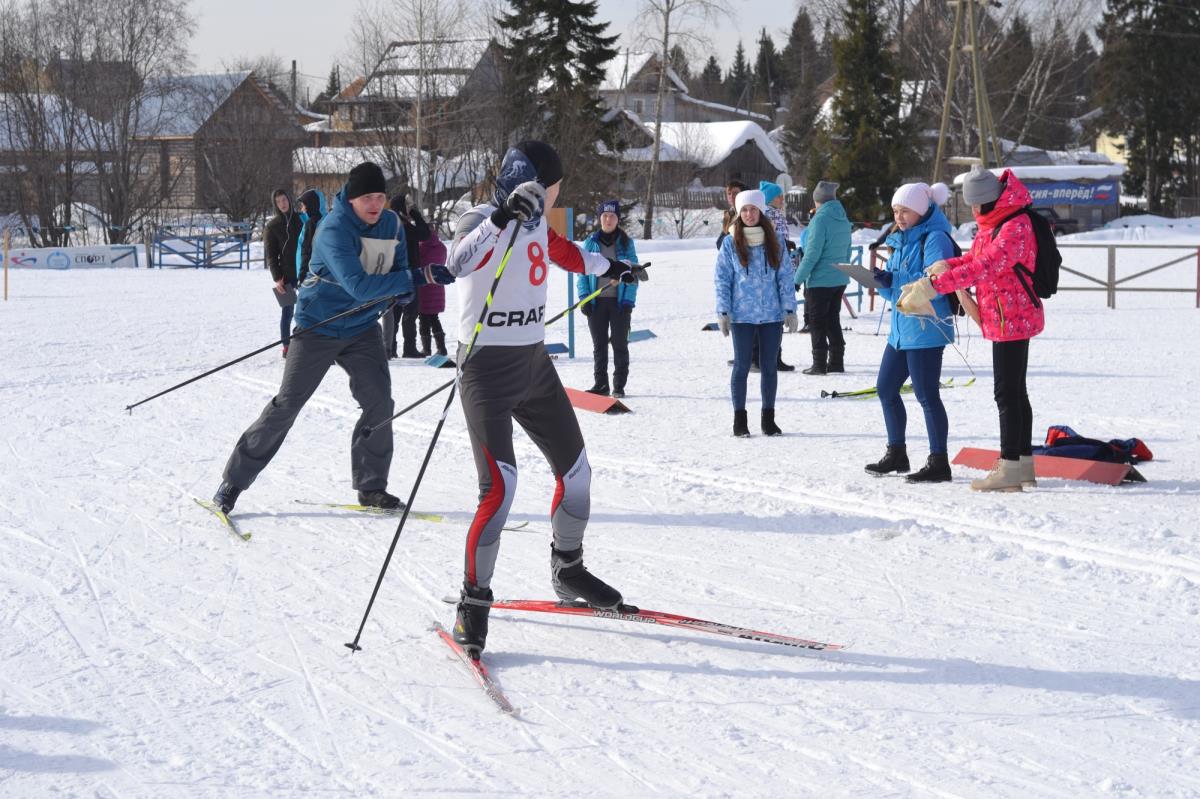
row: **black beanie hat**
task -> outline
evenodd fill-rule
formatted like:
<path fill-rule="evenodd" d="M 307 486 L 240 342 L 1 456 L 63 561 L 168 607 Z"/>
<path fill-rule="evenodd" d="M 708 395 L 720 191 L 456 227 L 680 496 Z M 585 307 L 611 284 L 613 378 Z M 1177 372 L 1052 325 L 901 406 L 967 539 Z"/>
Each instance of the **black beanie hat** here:
<path fill-rule="evenodd" d="M 531 161 L 537 173 L 537 180 L 544 187 L 548 187 L 560 181 L 563 177 L 563 171 L 561 161 L 558 154 L 553 147 L 544 142 L 535 140 L 526 140 L 517 144 L 514 148 L 525 154 Z"/>
<path fill-rule="evenodd" d="M 346 187 L 346 196 L 348 200 L 371 193 L 386 193 L 386 181 L 382 170 L 377 164 L 370 162 L 363 162 L 351 169 Z"/>

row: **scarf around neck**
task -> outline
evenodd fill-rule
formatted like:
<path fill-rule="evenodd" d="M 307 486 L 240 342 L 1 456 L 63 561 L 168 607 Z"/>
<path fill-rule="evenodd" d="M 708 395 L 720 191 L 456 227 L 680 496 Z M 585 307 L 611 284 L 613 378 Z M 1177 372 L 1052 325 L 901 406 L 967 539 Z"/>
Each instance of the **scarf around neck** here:
<path fill-rule="evenodd" d="M 743 228 L 746 241 L 749 246 L 762 246 L 765 240 L 765 233 L 761 225 L 747 226 Z"/>

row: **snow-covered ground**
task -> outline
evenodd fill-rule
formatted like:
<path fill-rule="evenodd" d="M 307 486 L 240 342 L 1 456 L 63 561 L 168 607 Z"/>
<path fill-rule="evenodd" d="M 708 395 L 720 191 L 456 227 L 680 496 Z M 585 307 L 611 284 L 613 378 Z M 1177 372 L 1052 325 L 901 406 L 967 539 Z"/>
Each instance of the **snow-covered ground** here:
<path fill-rule="evenodd" d="M 711 319 L 712 250 L 655 248 L 633 324 L 658 336 L 633 345 L 628 416 L 580 415 L 595 473 L 588 564 L 641 606 L 853 645 L 846 653 L 812 654 L 757 643 L 609 622 L 494 613 L 487 657 L 521 717 L 499 715 L 428 626 L 452 615 L 440 599 L 459 585 L 464 533 L 478 494 L 460 410 L 452 409 L 416 506 L 445 514 L 447 523 L 409 522 L 356 655 L 348 650 L 396 524 L 391 520 L 300 506 L 293 499 L 350 501 L 348 441 L 357 412 L 341 373 L 332 373 L 305 410 L 281 452 L 236 508 L 253 541 L 237 541 L 191 499 L 211 496 L 232 443 L 272 396 L 283 367 L 273 351 L 125 414 L 125 405 L 272 339 L 278 314 L 262 270 L 21 272 L 10 275 L 11 300 L 0 308 L 4 368 L 0 378 L 0 795 L 125 797 L 516 796 L 1194 797 L 1200 794 L 1200 449 L 1198 418 L 1200 315 L 1190 295 L 1124 294 L 1113 312 L 1098 294 L 1064 293 L 1050 301 L 1048 330 L 1032 346 L 1030 378 L 1036 433 L 1065 422 L 1088 436 L 1145 438 L 1157 457 L 1141 468 L 1149 483 L 1118 488 L 1049 480 L 1024 495 L 979 495 L 967 490 L 973 471 L 957 468 L 955 483 L 917 488 L 861 471 L 885 446 L 877 401 L 820 399 L 820 391 L 871 386 L 883 341 L 873 314 L 849 322 L 846 376 L 781 375 L 778 417 L 786 437 L 731 439 L 726 339 L 699 329 Z M 512 517 L 530 526 L 506 535 L 494 587 L 502 597 L 549 597 L 548 520 L 553 480 L 533 444 L 518 434 L 522 480 Z M 953 449 L 997 444 L 989 349 L 976 332 L 959 346 L 979 382 L 946 392 Z M 397 422 L 392 490 L 407 495 L 442 405 L 435 399 Z M 391 363 L 398 405 L 443 383 L 451 373 L 410 362 Z M 590 346 L 558 364 L 567 385 L 590 384 Z M 917 461 L 926 454 L 921 414 L 909 399 L 910 450 Z M 807 339 L 785 336 L 785 359 L 807 366 Z M 944 374 L 961 384 L 972 372 L 949 350 Z M 564 307 L 566 288 L 556 276 L 549 311 Z M 1071 258 L 1102 259 L 1103 250 L 1071 250 Z"/>

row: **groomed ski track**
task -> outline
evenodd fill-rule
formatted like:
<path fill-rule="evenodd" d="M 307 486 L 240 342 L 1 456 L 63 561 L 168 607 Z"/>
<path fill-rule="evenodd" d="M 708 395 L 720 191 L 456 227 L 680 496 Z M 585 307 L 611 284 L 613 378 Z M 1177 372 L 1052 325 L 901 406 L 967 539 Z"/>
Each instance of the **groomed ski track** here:
<path fill-rule="evenodd" d="M 13 300 L 1 310 L 7 346 L 0 390 L 5 422 L 0 458 L 0 720 L 0 797 L 59 793 L 104 796 L 512 795 L 545 796 L 1197 796 L 1200 747 L 1200 531 L 1200 436 L 1194 426 L 1198 375 L 1184 366 L 1200 339 L 1200 314 L 1176 298 L 1132 297 L 1111 313 L 1096 295 L 1061 295 L 1030 359 L 1036 430 L 1063 421 L 1089 435 L 1144 436 L 1162 461 L 1145 466 L 1148 485 L 1116 488 L 1048 481 L 1027 496 L 975 496 L 965 486 L 973 472 L 956 468 L 954 485 L 918 488 L 861 474 L 884 444 L 877 401 L 819 400 L 819 390 L 869 386 L 884 337 L 850 336 L 845 378 L 780 374 L 779 439 L 730 439 L 725 340 L 697 329 L 709 319 L 711 254 L 654 252 L 654 274 L 635 311 L 635 328 L 651 327 L 659 339 L 631 345 L 630 416 L 580 415 L 594 472 L 588 563 L 636 604 L 853 646 L 848 653 L 781 652 L 767 645 L 588 620 L 494 614 L 487 659 L 522 718 L 501 716 L 427 629 L 431 612 L 448 624 L 451 612 L 438 600 L 459 582 L 462 540 L 477 490 L 460 412 L 453 409 L 417 506 L 447 515 L 442 524 L 410 519 L 357 655 L 346 652 L 397 520 L 295 506 L 295 496 L 350 499 L 348 441 L 358 410 L 336 370 L 310 402 L 276 460 L 240 501 L 235 515 L 254 539 L 241 543 L 190 498 L 211 496 L 231 444 L 273 395 L 282 366 L 270 353 L 125 415 L 124 405 L 268 340 L 278 326 L 263 272 L 94 272 L 10 274 Z M 549 598 L 547 518 L 553 481 L 534 445 L 517 434 L 521 482 L 512 517 L 532 526 L 505 536 L 495 586 L 501 595 Z M 973 388 L 946 393 L 952 448 L 994 441 L 989 350 L 976 334 L 966 352 L 980 379 Z M 397 422 L 392 490 L 405 497 L 442 403 L 436 398 Z M 443 383 L 446 372 L 393 361 L 398 403 Z M 568 386 L 591 380 L 583 324 L 575 330 L 584 358 L 558 363 Z M 909 445 L 916 461 L 925 453 L 920 409 L 909 397 Z M 807 365 L 807 339 L 785 335 L 785 359 Z M 961 359 L 947 350 L 945 377 L 969 378 Z M 556 274 L 548 310 L 561 308 L 566 290 Z M 757 381 L 751 378 L 751 423 L 756 432 Z M 873 333 L 876 316 L 849 323 Z"/>

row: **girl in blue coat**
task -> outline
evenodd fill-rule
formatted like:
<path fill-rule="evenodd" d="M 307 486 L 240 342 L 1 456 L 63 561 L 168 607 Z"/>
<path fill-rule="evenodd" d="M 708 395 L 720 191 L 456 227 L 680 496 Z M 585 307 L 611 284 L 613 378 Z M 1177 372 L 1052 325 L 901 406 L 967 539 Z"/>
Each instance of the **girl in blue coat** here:
<path fill-rule="evenodd" d="M 722 241 L 715 269 L 716 308 L 719 327 L 725 336 L 733 335 L 735 357 L 731 378 L 731 391 L 734 408 L 734 436 L 749 437 L 746 404 L 747 381 L 754 342 L 758 341 L 760 356 L 760 388 L 762 400 L 761 430 L 769 436 L 782 434 L 774 419 L 778 355 L 782 337 L 781 323 L 785 322 L 788 332 L 795 333 L 798 327 L 791 269 L 784 242 L 763 212 L 766 202 L 761 190 L 740 191 L 735 200 L 736 215 L 730 234 Z"/>
<path fill-rule="evenodd" d="M 610 341 L 613 352 L 614 370 L 611 396 L 618 398 L 624 398 L 629 369 L 628 338 L 632 311 L 635 305 L 638 288 L 637 283 L 625 283 L 595 275 L 580 273 L 577 278 L 577 291 L 581 298 L 590 295 L 598 288 L 604 287 L 597 299 L 580 307 L 587 320 L 593 343 L 594 365 L 594 385 L 588 392 L 601 395 L 609 395 L 608 364 L 608 348 Z M 598 208 L 600 229 L 592 233 L 581 246 L 586 251 L 599 253 L 613 260 L 636 264 L 638 260 L 633 240 L 620 228 L 619 202 L 615 199 L 603 201 Z"/>
<path fill-rule="evenodd" d="M 893 250 L 886 270 L 876 270 L 879 293 L 893 305 L 890 335 L 880 365 L 876 387 L 883 410 L 888 439 L 886 453 L 882 459 L 865 467 L 868 472 L 877 475 L 893 472 L 907 473 L 910 469 L 905 440 L 906 414 L 899 390 L 911 376 L 914 393 L 924 412 L 930 452 L 926 465 L 906 478 L 909 483 L 951 481 L 947 452 L 948 419 L 940 394 L 940 376 L 945 345 L 954 341 L 952 315 L 947 298 L 940 296 L 931 301 L 937 318 L 915 317 L 900 313 L 895 307 L 902 286 L 922 278 L 926 267 L 956 254 L 950 224 L 939 206 L 947 201 L 950 192 L 945 184 L 910 183 L 898 188 L 892 200 L 895 227 L 884 243 Z"/>

